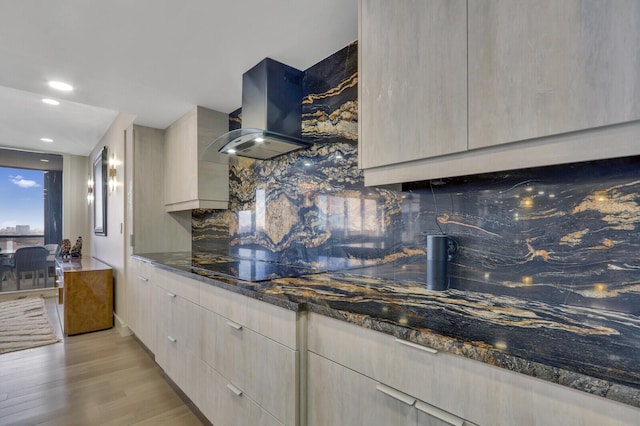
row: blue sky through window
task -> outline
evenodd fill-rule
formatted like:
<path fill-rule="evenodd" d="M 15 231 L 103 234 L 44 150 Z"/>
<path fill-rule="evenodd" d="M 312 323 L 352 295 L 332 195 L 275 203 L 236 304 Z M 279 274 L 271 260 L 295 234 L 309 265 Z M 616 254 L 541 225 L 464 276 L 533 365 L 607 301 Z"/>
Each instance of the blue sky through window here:
<path fill-rule="evenodd" d="M 29 225 L 31 232 L 38 231 L 43 232 L 44 224 L 44 172 L 37 170 L 20 169 L 0 167 L 0 234 L 6 233 L 8 228 L 14 228 L 19 225 Z"/>

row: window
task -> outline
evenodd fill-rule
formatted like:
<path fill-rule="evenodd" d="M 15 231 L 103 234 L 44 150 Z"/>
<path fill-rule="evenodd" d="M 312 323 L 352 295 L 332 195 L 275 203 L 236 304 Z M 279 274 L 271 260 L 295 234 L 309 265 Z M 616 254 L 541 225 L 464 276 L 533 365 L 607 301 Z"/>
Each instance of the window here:
<path fill-rule="evenodd" d="M 0 148 L 0 249 L 12 251 L 20 247 L 33 245 L 58 244 L 62 238 L 62 179 L 63 157 L 59 155 Z"/>
<path fill-rule="evenodd" d="M 44 245 L 44 177 L 46 172 L 39 170 L 34 170 L 0 167 L 0 200 L 2 200 L 0 207 L 0 248 L 7 250 L 13 250 L 18 247 L 33 245 Z"/>

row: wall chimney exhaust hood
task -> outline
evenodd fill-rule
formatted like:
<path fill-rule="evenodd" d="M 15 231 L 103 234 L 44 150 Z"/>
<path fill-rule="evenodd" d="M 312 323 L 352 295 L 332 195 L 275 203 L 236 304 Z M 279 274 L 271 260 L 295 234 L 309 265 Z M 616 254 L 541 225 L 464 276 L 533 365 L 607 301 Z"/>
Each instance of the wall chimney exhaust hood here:
<path fill-rule="evenodd" d="M 296 150 L 309 147 L 311 143 L 301 138 L 302 103 L 302 86 L 303 72 L 269 58 L 265 59 L 243 74 L 242 99 L 242 128 L 222 135 L 213 141 L 203 152 L 200 159 L 206 161 L 213 161 L 218 152 L 265 160 Z"/>

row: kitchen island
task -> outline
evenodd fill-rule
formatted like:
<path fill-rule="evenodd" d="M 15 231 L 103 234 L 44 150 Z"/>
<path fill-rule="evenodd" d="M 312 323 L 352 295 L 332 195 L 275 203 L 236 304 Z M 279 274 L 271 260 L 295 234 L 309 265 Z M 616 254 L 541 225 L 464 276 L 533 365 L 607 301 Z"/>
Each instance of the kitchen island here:
<path fill-rule="evenodd" d="M 466 288 L 456 288 L 441 292 L 428 291 L 424 286 L 409 280 L 372 277 L 385 277 L 384 266 L 335 272 L 327 272 L 255 282 L 244 281 L 222 276 L 207 269 L 206 264 L 229 260 L 210 253 L 185 253 L 138 254 L 133 258 L 148 263 L 154 267 L 296 312 L 309 312 L 372 330 L 446 354 L 453 354 L 634 406 L 640 408 L 640 370 L 637 359 L 640 320 L 633 315 L 592 308 L 565 306 L 555 307 L 541 302 L 474 291 L 473 282 Z M 424 271 L 406 271 L 408 277 Z"/>

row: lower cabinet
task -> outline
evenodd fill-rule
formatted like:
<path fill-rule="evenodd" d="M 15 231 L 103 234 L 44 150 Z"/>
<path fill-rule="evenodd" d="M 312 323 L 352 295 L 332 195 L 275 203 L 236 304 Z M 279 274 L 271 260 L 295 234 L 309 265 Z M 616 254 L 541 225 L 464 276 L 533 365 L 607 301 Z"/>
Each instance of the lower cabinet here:
<path fill-rule="evenodd" d="M 480 362 L 442 352 L 344 321 L 309 312 L 301 313 L 289 310 L 133 260 L 128 271 L 132 330 L 154 354 L 157 363 L 214 425 L 219 426 L 376 425 L 462 426 L 481 425 L 637 425 L 637 408 Z"/>
<path fill-rule="evenodd" d="M 292 426 L 304 424 L 300 412 L 300 369 L 298 313 L 163 270 L 132 258 L 128 270 L 131 328 L 137 336 L 154 354 L 156 363 L 215 426 L 237 425 Z"/>
<path fill-rule="evenodd" d="M 129 326 L 139 340 L 152 352 L 156 353 L 156 348 L 155 311 L 153 302 L 155 290 L 154 291 L 153 267 L 147 263 L 136 259 L 130 259 L 127 272 L 128 280 L 128 285 L 127 289 L 129 297 Z"/>
<path fill-rule="evenodd" d="M 273 316 L 261 308 L 276 309 L 276 315 L 290 316 L 290 326 L 276 331 L 278 335 L 289 329 L 293 336 L 288 336 L 295 340 L 296 320 L 296 313 L 257 301 L 248 299 L 241 303 L 243 296 L 229 293 L 229 306 L 236 302 L 236 308 L 228 309 L 225 316 L 211 310 L 218 305 L 213 301 L 223 296 L 217 290 L 210 287 L 201 289 L 203 295 L 203 316 L 200 359 L 218 375 L 227 381 L 227 389 L 221 397 L 228 398 L 229 389 L 237 394 L 256 404 L 269 415 L 261 415 L 262 422 L 245 424 L 272 424 L 270 418 L 277 420 L 277 424 L 298 425 L 299 387 L 299 351 L 294 347 L 290 347 L 285 344 L 289 339 L 275 340 L 276 336 L 267 337 L 246 325 L 268 324 L 273 321 Z"/>
<path fill-rule="evenodd" d="M 308 359 L 308 416 L 310 425 L 335 424 L 407 424 L 400 422 L 377 420 L 412 409 L 419 425 L 580 425 L 638 425 L 638 409 L 634 407 L 477 361 L 439 351 L 343 321 L 311 313 L 308 317 L 307 335 Z M 350 422 L 336 423 L 322 416 L 335 416 L 335 412 L 350 416 Z M 381 393 L 399 402 L 384 402 Z M 374 416 L 366 410 L 376 411 Z M 409 424 L 416 424 L 410 417 Z"/>
<path fill-rule="evenodd" d="M 199 372 L 198 376 L 199 398 L 196 403 L 205 416 L 215 425 L 244 426 L 282 426 L 282 424 L 253 400 L 240 388 L 235 385 L 203 361 L 199 361 L 198 366 Z"/>
<path fill-rule="evenodd" d="M 163 287 L 161 282 L 155 287 L 156 315 L 157 320 L 156 327 L 156 334 L 157 350 L 155 354 L 156 361 L 165 372 L 182 390 L 190 399 L 195 400 L 198 392 L 197 379 L 198 372 L 197 367 L 199 348 L 199 331 L 201 308 L 196 304 Z"/>
<path fill-rule="evenodd" d="M 313 353 L 308 353 L 308 426 L 341 424 L 352 425 L 385 426 L 389 425 L 404 426 L 439 426 L 444 425 L 469 426 L 473 424 L 452 414 L 419 400 L 412 396 L 378 382 L 346 367 Z"/>
<path fill-rule="evenodd" d="M 340 425 L 353 425 L 384 426 L 391 425 L 402 426 L 409 425 L 416 426 L 417 414 L 413 406 L 414 398 L 410 404 L 388 396 L 377 389 L 378 383 L 367 377 L 343 366 L 313 353 L 308 352 L 308 396 L 307 414 L 309 426 Z"/>

